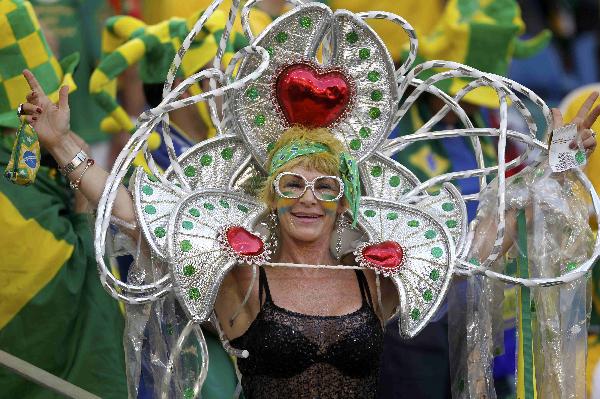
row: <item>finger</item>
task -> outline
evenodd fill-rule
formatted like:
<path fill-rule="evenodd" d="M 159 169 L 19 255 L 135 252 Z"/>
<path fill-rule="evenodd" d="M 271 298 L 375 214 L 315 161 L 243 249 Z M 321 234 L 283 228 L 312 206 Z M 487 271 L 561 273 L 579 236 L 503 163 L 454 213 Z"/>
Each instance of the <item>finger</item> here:
<path fill-rule="evenodd" d="M 600 105 L 599 103 L 585 118 L 582 123 L 582 127 L 587 128 L 589 129 L 596 121 L 600 115 Z"/>
<path fill-rule="evenodd" d="M 588 114 L 599 95 L 599 93 L 597 92 L 592 92 L 587 98 L 580 108 L 575 118 L 578 122 L 584 121 L 584 120 Z"/>
<path fill-rule="evenodd" d="M 40 93 L 44 93 L 44 92 L 41 86 L 31 71 L 30 71 L 26 69 L 24 70 L 23 71 L 23 75 L 27 81 L 32 91 Z"/>
<path fill-rule="evenodd" d="M 560 110 L 556 108 L 552 108 L 551 113 L 552 111 L 553 123 L 553 130 L 563 127 L 563 119 L 562 114 Z"/>
<path fill-rule="evenodd" d="M 59 91 L 59 99 L 58 103 L 59 109 L 67 109 L 69 108 L 68 97 L 69 91 L 69 87 L 67 86 L 62 86 Z"/>
<path fill-rule="evenodd" d="M 595 139 L 591 137 L 587 139 L 582 141 L 582 144 L 583 146 L 586 150 L 595 147 L 597 143 Z"/>
<path fill-rule="evenodd" d="M 43 110 L 38 106 L 28 103 L 23 103 L 21 113 L 22 111 L 22 115 L 30 115 L 41 114 Z"/>
<path fill-rule="evenodd" d="M 23 117 L 23 119 L 29 124 L 33 126 L 34 126 L 38 119 L 38 116 L 32 115 L 28 115 Z"/>
<path fill-rule="evenodd" d="M 36 104 L 38 99 L 38 97 L 37 92 L 33 91 L 31 91 L 26 97 L 27 102 L 34 104 Z"/>
<path fill-rule="evenodd" d="M 581 130 L 580 135 L 581 140 L 583 141 L 593 136 L 594 134 L 592 130 L 590 129 L 583 129 L 585 130 Z"/>

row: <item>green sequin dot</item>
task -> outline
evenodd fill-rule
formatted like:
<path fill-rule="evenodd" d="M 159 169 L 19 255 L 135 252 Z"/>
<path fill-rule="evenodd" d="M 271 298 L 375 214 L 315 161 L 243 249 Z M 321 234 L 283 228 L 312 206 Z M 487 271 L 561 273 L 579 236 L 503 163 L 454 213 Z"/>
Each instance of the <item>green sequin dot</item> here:
<path fill-rule="evenodd" d="M 196 268 L 192 265 L 186 265 L 185 267 L 184 265 L 183 272 L 184 276 L 189 277 L 193 275 L 196 271 Z"/>
<path fill-rule="evenodd" d="M 247 98 L 254 101 L 255 100 L 260 97 L 259 91 L 254 87 L 252 87 L 248 89 L 245 94 L 246 94 Z"/>
<path fill-rule="evenodd" d="M 367 210 L 364 212 L 365 216 L 370 217 L 374 217 L 376 214 L 377 213 L 373 210 Z"/>
<path fill-rule="evenodd" d="M 194 177 L 196 174 L 196 169 L 195 167 L 190 165 L 191 166 L 187 166 L 184 170 L 184 174 L 188 177 Z"/>
<path fill-rule="evenodd" d="M 275 38 L 278 43 L 281 44 L 285 43 L 288 40 L 289 36 L 287 32 L 283 32 L 283 31 L 277 34 Z"/>
<path fill-rule="evenodd" d="M 420 313 L 419 309 L 415 309 L 417 308 L 411 310 L 410 316 L 412 320 L 416 321 L 420 319 Z"/>
<path fill-rule="evenodd" d="M 199 217 L 200 215 L 200 211 L 196 208 L 192 208 L 189 210 L 189 214 L 195 217 Z"/>
<path fill-rule="evenodd" d="M 274 51 L 273 47 L 267 47 L 266 49 L 270 57 L 273 57 L 274 53 Z"/>
<path fill-rule="evenodd" d="M 190 300 L 198 300 L 200 297 L 200 292 L 198 288 L 190 288 L 188 292 L 188 296 Z"/>
<path fill-rule="evenodd" d="M 368 80 L 372 82 L 375 82 L 379 81 L 381 76 L 379 72 L 375 71 L 370 71 L 367 75 Z"/>
<path fill-rule="evenodd" d="M 437 236 L 437 232 L 433 230 L 429 230 L 425 232 L 424 236 L 428 239 L 433 239 Z"/>
<path fill-rule="evenodd" d="M 144 185 L 142 188 L 142 192 L 147 195 L 151 195 L 153 194 L 153 190 L 152 187 L 148 186 L 149 185 Z"/>
<path fill-rule="evenodd" d="M 212 163 L 213 159 L 211 155 L 205 154 L 201 157 L 200 162 L 202 166 L 210 166 Z"/>
<path fill-rule="evenodd" d="M 221 151 L 221 157 L 225 160 L 231 160 L 233 157 L 233 148 L 229 147 L 227 147 Z"/>
<path fill-rule="evenodd" d="M 228 209 L 230 206 L 228 202 L 224 200 L 220 200 L 219 203 L 223 208 Z"/>
<path fill-rule="evenodd" d="M 259 127 L 264 126 L 264 125 L 266 121 L 266 117 L 262 114 L 258 114 L 257 116 L 256 114 L 254 121 L 255 125 Z"/>
<path fill-rule="evenodd" d="M 382 92 L 379 90 L 374 90 L 371 94 L 371 100 L 374 101 L 378 101 L 382 100 L 383 96 Z"/>
<path fill-rule="evenodd" d="M 398 218 L 398 214 L 394 212 L 389 212 L 391 213 L 388 213 L 386 217 L 387 217 L 388 220 L 396 220 Z"/>
<path fill-rule="evenodd" d="M 455 220 L 447 220 L 445 223 L 448 228 L 456 228 L 458 224 L 459 223 Z"/>
<path fill-rule="evenodd" d="M 442 204 L 442 209 L 447 212 L 450 212 L 454 210 L 455 208 L 454 204 L 452 203 L 447 202 Z"/>
<path fill-rule="evenodd" d="M 300 26 L 304 27 L 305 28 L 310 28 L 312 25 L 312 20 L 311 18 L 307 16 L 304 16 L 300 18 L 299 22 Z"/>
<path fill-rule="evenodd" d="M 205 209 L 209 210 L 210 211 L 214 210 L 214 208 L 215 208 L 213 204 L 209 203 L 204 203 L 203 205 Z"/>
<path fill-rule="evenodd" d="M 372 107 L 369 111 L 369 115 L 371 118 L 372 119 L 376 119 L 380 117 L 381 115 L 381 111 L 380 109 L 376 107 Z"/>
<path fill-rule="evenodd" d="M 359 131 L 359 136 L 364 139 L 368 138 L 371 134 L 371 129 L 367 127 L 362 127 Z"/>
<path fill-rule="evenodd" d="M 431 280 L 436 281 L 439 279 L 440 275 L 440 273 L 438 269 L 433 269 L 430 273 L 429 277 L 430 277 Z"/>
<path fill-rule="evenodd" d="M 428 289 L 423 292 L 423 298 L 426 302 L 430 302 L 433 298 L 433 294 L 431 290 Z"/>
<path fill-rule="evenodd" d="M 351 44 L 355 44 L 359 39 L 359 36 L 357 32 L 353 31 L 352 31 L 346 34 L 346 41 Z"/>
<path fill-rule="evenodd" d="M 190 241 L 188 240 L 184 240 L 180 242 L 180 245 L 181 251 L 186 252 L 190 251 L 192 249 L 192 245 Z"/>
<path fill-rule="evenodd" d="M 370 58 L 370 50 L 366 48 L 363 48 L 359 50 L 359 56 L 361 60 L 365 60 L 369 58 Z"/>
<path fill-rule="evenodd" d="M 478 266 L 482 265 L 481 264 L 478 259 L 474 258 L 470 258 L 468 262 L 473 265 Z"/>
<path fill-rule="evenodd" d="M 355 151 L 357 151 L 361 148 L 361 144 L 362 144 L 360 139 L 354 139 L 350 141 L 350 148 Z"/>
<path fill-rule="evenodd" d="M 381 176 L 383 172 L 383 168 L 379 165 L 376 165 L 371 168 L 371 175 L 374 177 L 379 177 Z"/>
<path fill-rule="evenodd" d="M 399 176 L 391 176 L 389 180 L 389 185 L 394 188 L 399 186 L 401 182 L 401 180 Z"/>
<path fill-rule="evenodd" d="M 438 247 L 435 247 L 431 249 L 431 253 L 434 258 L 439 258 L 443 255 L 443 251 L 442 248 Z"/>
<path fill-rule="evenodd" d="M 156 208 L 152 205 L 146 205 L 144 208 L 145 213 L 150 214 L 155 214 L 156 212 Z"/>
<path fill-rule="evenodd" d="M 568 262 L 566 266 L 566 271 L 569 272 L 576 269 L 578 266 L 576 262 Z"/>
<path fill-rule="evenodd" d="M 162 227 L 157 227 L 154 231 L 154 233 L 157 238 L 161 238 L 165 237 L 166 233 L 166 230 Z"/>
<path fill-rule="evenodd" d="M 583 151 L 580 150 L 575 154 L 575 158 L 578 164 L 580 164 L 580 165 L 584 163 L 586 159 L 585 155 Z"/>
<path fill-rule="evenodd" d="M 415 228 L 420 226 L 420 222 L 417 220 L 409 220 L 407 223 L 408 226 L 412 228 Z"/>
<path fill-rule="evenodd" d="M 194 397 L 194 392 L 192 388 L 186 388 L 184 391 L 184 399 L 193 399 Z"/>
<path fill-rule="evenodd" d="M 244 213 L 248 213 L 249 211 L 248 207 L 245 206 L 241 204 L 240 204 L 237 206 L 238 210 L 239 210 Z"/>
<path fill-rule="evenodd" d="M 193 223 L 189 221 L 183 221 L 182 223 L 182 227 L 187 230 L 189 230 L 193 229 Z"/>

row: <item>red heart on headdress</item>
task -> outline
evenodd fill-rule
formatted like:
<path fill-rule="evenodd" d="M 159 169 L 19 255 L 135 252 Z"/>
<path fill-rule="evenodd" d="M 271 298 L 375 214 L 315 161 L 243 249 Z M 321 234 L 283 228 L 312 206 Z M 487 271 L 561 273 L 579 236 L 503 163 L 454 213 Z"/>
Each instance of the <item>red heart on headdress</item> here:
<path fill-rule="evenodd" d="M 362 249 L 362 255 L 365 260 L 377 268 L 388 271 L 397 268 L 401 265 L 403 258 L 403 249 L 396 241 L 385 241 L 378 244 L 370 245 Z"/>
<path fill-rule="evenodd" d="M 234 226 L 227 229 L 226 235 L 228 243 L 237 254 L 245 256 L 256 256 L 262 254 L 264 250 L 264 244 L 261 238 L 249 232 L 243 228 L 238 226 Z"/>
<path fill-rule="evenodd" d="M 286 119 L 290 125 L 298 124 L 311 128 L 326 127 L 330 125 L 342 115 L 350 100 L 351 92 L 347 78 L 340 71 L 319 72 L 312 65 L 303 64 L 294 64 L 284 69 L 277 78 L 276 87 L 277 99 Z"/>

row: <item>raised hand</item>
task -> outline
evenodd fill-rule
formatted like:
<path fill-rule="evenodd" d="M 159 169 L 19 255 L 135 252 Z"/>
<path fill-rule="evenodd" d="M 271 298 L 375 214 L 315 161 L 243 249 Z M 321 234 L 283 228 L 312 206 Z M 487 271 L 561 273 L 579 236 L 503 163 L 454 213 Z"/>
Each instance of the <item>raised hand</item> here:
<path fill-rule="evenodd" d="M 595 132 L 590 128 L 592 126 L 600 115 L 600 105 L 598 105 L 592 109 L 593 105 L 600 95 L 598 92 L 592 92 L 582 105 L 575 117 L 570 123 L 573 123 L 577 125 L 579 138 L 588 156 L 595 150 L 597 144 Z M 552 109 L 553 121 L 554 123 L 553 130 L 564 126 L 563 117 L 559 109 Z M 574 141 L 569 145 L 572 150 L 577 148 L 577 142 Z"/>
<path fill-rule="evenodd" d="M 68 102 L 68 97 L 69 87 L 63 86 L 59 91 L 59 99 L 58 104 L 54 104 L 46 94 L 34 75 L 28 70 L 24 70 L 23 74 L 29 85 L 32 91 L 26 97 L 27 102 L 22 105 L 22 114 L 38 134 L 41 145 L 45 148 L 50 150 L 54 147 L 59 146 L 70 133 L 69 127 L 70 113 Z"/>

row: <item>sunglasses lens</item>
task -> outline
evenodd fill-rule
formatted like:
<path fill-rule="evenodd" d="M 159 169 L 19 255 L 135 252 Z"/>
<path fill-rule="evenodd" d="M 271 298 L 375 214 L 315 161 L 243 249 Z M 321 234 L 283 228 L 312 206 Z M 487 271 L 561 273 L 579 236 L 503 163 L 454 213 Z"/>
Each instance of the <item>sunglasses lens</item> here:
<path fill-rule="evenodd" d="M 316 198 L 322 201 L 335 201 L 338 197 L 340 193 L 341 188 L 338 180 L 330 177 L 320 177 L 315 180 L 314 185 L 314 193 Z"/>
<path fill-rule="evenodd" d="M 288 198 L 299 198 L 303 193 L 305 189 L 306 183 L 304 179 L 300 176 L 291 174 L 287 174 L 280 177 L 278 188 L 281 195 Z"/>

